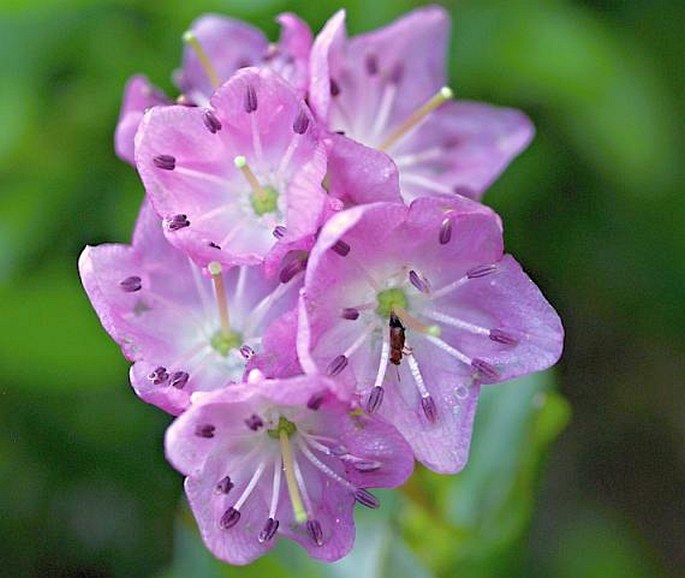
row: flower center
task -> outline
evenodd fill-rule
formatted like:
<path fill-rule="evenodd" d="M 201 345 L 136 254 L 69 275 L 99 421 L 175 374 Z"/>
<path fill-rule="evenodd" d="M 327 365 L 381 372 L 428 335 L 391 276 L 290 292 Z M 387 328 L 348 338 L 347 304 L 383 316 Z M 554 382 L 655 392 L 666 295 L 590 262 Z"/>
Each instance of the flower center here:
<path fill-rule="evenodd" d="M 405 311 L 408 305 L 408 300 L 404 291 L 399 288 L 395 287 L 380 291 L 377 295 L 377 301 L 378 305 L 376 311 L 382 318 L 389 318 L 391 312 L 398 308 L 399 308 Z"/>
<path fill-rule="evenodd" d="M 263 194 L 259 195 L 252 193 L 250 196 L 251 205 L 256 215 L 261 216 L 268 213 L 275 213 L 278 208 L 277 199 L 278 201 L 278 193 L 275 188 L 269 186 L 262 187 Z"/>
<path fill-rule="evenodd" d="M 238 333 L 232 331 L 224 332 L 223 330 L 219 330 L 211 337 L 210 342 L 212 348 L 224 357 L 227 357 L 231 350 L 239 347 L 242 342 L 242 336 Z"/>
<path fill-rule="evenodd" d="M 291 437 L 295 433 L 297 429 L 295 424 L 286 418 L 280 415 L 278 423 L 275 428 L 267 430 L 267 434 L 273 439 L 280 439 L 281 432 L 285 433 L 287 437 Z"/>

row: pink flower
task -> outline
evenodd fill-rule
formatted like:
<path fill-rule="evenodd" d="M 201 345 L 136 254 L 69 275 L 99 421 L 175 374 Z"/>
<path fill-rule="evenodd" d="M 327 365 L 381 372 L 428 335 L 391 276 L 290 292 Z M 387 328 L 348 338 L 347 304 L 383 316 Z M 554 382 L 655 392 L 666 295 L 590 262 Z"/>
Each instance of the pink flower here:
<path fill-rule="evenodd" d="M 188 404 L 192 392 L 215 390 L 242 379 L 249 360 L 260 355 L 264 330 L 272 321 L 295 305 L 297 283 L 283 284 L 276 280 L 267 280 L 259 267 L 241 266 L 222 271 L 212 267 L 216 275 L 209 275 L 170 245 L 163 236 L 161 221 L 146 202 L 141 211 L 131 246 L 114 244 L 85 248 L 78 262 L 83 284 L 104 327 L 122 348 L 127 358 L 135 363 L 131 369 L 131 383 L 140 397 L 173 414 L 180 413 Z"/>
<path fill-rule="evenodd" d="M 317 128 L 306 104 L 284 80 L 270 70 L 249 68 L 239 71 L 211 97 L 210 108 L 168 107 L 153 108 L 143 119 L 136 138 L 136 157 L 138 170 L 155 209 L 165 220 L 165 231 L 170 242 L 203 265 L 216 260 L 226 265 L 262 263 L 280 236 L 285 244 L 315 233 L 320 226 L 327 200 L 321 182 L 326 171 L 325 147 L 319 138 Z"/>
<path fill-rule="evenodd" d="M 344 10 L 333 16 L 315 40 L 311 58 L 311 81 L 309 101 L 316 116 L 331 130 L 388 154 L 398 167 L 402 195 L 407 203 L 417 197 L 436 194 L 452 195 L 456 193 L 478 199 L 515 156 L 525 148 L 532 138 L 533 126 L 520 111 L 467 101 L 450 102 L 454 93 L 446 85 L 444 56 L 448 45 L 449 19 L 447 12 L 436 6 L 417 9 L 387 27 L 347 40 L 344 24 Z M 358 203 L 369 202 L 363 198 Z"/>
<path fill-rule="evenodd" d="M 414 468 L 411 450 L 394 428 L 358 410 L 351 411 L 345 397 L 330 379 L 308 376 L 267 380 L 254 370 L 248 383 L 208 394 L 196 394 L 189 409 L 170 426 L 166 436 L 166 454 L 173 466 L 186 476 L 186 492 L 205 544 L 218 558 L 234 564 L 249 563 L 273 547 L 279 535 L 300 543 L 313 557 L 326 561 L 338 560 L 351 549 L 354 538 L 353 507 L 356 502 L 370 508 L 378 508 L 378 500 L 366 488 L 393 487 L 404 482 Z"/>
<path fill-rule="evenodd" d="M 401 204 L 379 203 L 353 208 L 336 215 L 326 224 L 311 254 L 305 278 L 304 299 L 298 348 L 303 369 L 329 374 L 356 391 L 367 411 L 379 413 L 398 428 L 413 448 L 416 458 L 437 472 L 457 472 L 466 462 L 480 384 L 497 382 L 550 367 L 561 354 L 563 331 L 557 314 L 511 256 L 503 254 L 501 223 L 495 213 L 486 207 L 462 197 L 447 198 L 433 197 L 415 200 L 408 209 Z M 330 250 L 342 242 L 348 252 Z"/>

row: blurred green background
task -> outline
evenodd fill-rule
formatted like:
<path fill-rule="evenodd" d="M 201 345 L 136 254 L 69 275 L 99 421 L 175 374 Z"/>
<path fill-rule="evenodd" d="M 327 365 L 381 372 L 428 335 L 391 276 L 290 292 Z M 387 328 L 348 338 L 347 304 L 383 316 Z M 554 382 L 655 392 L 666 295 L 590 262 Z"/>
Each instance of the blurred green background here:
<path fill-rule="evenodd" d="M 685 575 L 685 407 L 682 383 L 685 372 L 685 189 L 684 182 L 685 4 L 679 0 L 572 1 L 566 0 L 455 1 L 443 3 L 452 11 L 451 82 L 460 96 L 523 108 L 537 124 L 537 138 L 485 197 L 504 216 L 507 244 L 560 312 L 567 330 L 566 351 L 556 371 L 487 389 L 478 416 L 471 463 L 461 476 L 440 477 L 421 470 L 401 492 L 382 492 L 383 509 L 360 517 L 358 543 L 352 556 L 332 566 L 317 565 L 288 543 L 249 568 L 236 569 L 216 563 L 202 548 L 182 499 L 181 479 L 164 461 L 161 438 L 170 418 L 136 400 L 127 382 L 127 364 L 99 325 L 76 276 L 76 258 L 85 244 L 128 240 L 143 190 L 133 169 L 114 158 L 112 139 L 125 80 L 139 71 L 173 95 L 169 74 L 179 63 L 182 31 L 202 12 L 215 11 L 242 18 L 277 36 L 273 16 L 287 10 L 298 12 L 317 31 L 339 4 L 266 0 L 185 1 L 3 0 L 0 9 L 0 537 L 0 577 L 218 578 L 227 576 L 370 577 L 659 578 Z M 417 4 L 398 0 L 346 2 L 351 33 L 383 25 Z"/>

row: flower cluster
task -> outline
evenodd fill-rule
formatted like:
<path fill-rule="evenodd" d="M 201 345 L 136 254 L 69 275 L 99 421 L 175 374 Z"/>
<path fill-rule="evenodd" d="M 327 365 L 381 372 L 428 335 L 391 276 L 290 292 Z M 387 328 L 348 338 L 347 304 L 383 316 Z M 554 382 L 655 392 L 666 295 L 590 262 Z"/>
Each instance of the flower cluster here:
<path fill-rule="evenodd" d="M 183 62 L 174 79 L 182 94 L 174 102 L 138 75 L 128 83 L 115 139 L 117 154 L 137 168 L 146 192 L 131 244 L 87 247 L 78 261 L 83 284 L 103 325 L 131 362 L 130 383 L 141 398 L 176 416 L 165 437 L 166 454 L 173 466 L 186 476 L 185 489 L 205 543 L 216 556 L 233 564 L 246 564 L 270 549 L 279 535 L 297 541 L 315 558 L 331 562 L 348 553 L 354 540 L 353 504 L 376 508 L 380 504 L 369 488 L 397 487 L 411 474 L 415 459 L 438 473 L 455 473 L 465 466 L 480 387 L 550 367 L 560 356 L 563 333 L 558 315 L 512 257 L 504 254 L 501 220 L 479 200 L 483 192 L 532 137 L 532 125 L 520 111 L 455 100 L 444 75 L 449 19 L 443 8 L 429 7 L 415 11 L 385 28 L 348 39 L 343 11 L 333 16 L 316 38 L 296 15 L 281 14 L 282 35 L 273 45 L 258 30 L 227 17 L 201 16 L 185 35 Z"/>

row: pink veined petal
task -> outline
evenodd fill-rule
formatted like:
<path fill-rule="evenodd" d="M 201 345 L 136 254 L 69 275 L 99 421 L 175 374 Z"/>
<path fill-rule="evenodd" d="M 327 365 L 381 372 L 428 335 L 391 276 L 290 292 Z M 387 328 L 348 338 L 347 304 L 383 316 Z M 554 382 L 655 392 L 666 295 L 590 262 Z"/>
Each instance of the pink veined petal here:
<path fill-rule="evenodd" d="M 331 95 L 330 70 L 329 53 L 335 53 L 342 49 L 346 38 L 345 25 L 346 14 L 344 8 L 332 16 L 315 39 L 311 51 L 309 102 L 312 109 L 318 120 L 327 122 Z"/>

